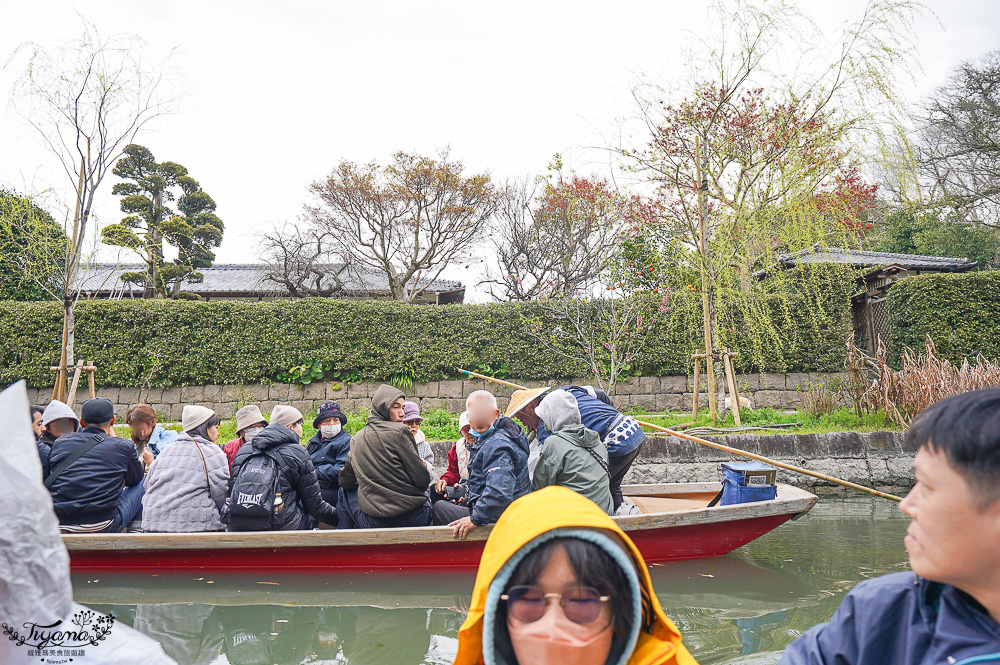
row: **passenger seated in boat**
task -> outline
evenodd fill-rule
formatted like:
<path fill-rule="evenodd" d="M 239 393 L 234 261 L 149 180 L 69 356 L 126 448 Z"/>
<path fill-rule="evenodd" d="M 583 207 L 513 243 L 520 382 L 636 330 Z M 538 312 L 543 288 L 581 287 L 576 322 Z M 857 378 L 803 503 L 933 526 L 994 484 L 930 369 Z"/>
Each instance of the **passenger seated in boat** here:
<path fill-rule="evenodd" d="M 50 446 L 61 436 L 75 432 L 79 429 L 79 419 L 72 409 L 62 401 L 52 400 L 45 408 L 42 415 L 42 429 L 41 440 Z"/>
<path fill-rule="evenodd" d="M 410 430 L 403 422 L 405 396 L 401 390 L 383 384 L 376 391 L 372 401 L 372 411 L 367 424 L 354 435 L 345 464 L 339 475 L 340 490 L 337 509 L 339 529 L 428 526 L 431 521 L 431 508 L 428 494 L 430 471 L 418 454 L 415 440 Z"/>
<path fill-rule="evenodd" d="M 589 429 L 596 431 L 607 448 L 609 456 L 610 486 L 615 510 L 619 509 L 624 500 L 621 488 L 621 483 L 639 453 L 645 441 L 645 436 L 636 420 L 619 412 L 612 404 L 611 399 L 604 391 L 588 386 L 564 386 L 560 389 L 570 392 L 576 399 L 581 415 L 583 425 Z M 542 449 L 549 434 L 544 427 L 539 427 L 538 436 Z"/>
<path fill-rule="evenodd" d="M 173 443 L 161 452 L 150 467 L 145 480 L 145 493 L 143 497 L 142 528 L 143 532 L 190 532 L 221 531 L 225 528 L 219 517 L 228 493 L 230 469 L 226 456 L 217 443 L 220 418 L 213 410 L 199 405 L 185 405 L 182 412 L 182 432 Z"/>
<path fill-rule="evenodd" d="M 327 401 L 320 405 L 312 426 L 318 430 L 307 444 L 307 450 L 316 472 L 323 498 L 329 504 L 336 507 L 338 499 L 339 485 L 339 474 L 343 467 L 350 449 L 351 437 L 344 429 L 348 419 L 337 402 Z M 336 528 L 337 524 L 335 519 L 329 526 Z"/>
<path fill-rule="evenodd" d="M 223 510 L 222 520 L 231 531 L 292 530 L 311 528 L 309 516 L 320 522 L 332 523 L 335 518 L 336 509 L 323 500 L 315 470 L 305 447 L 301 443 L 304 419 L 301 413 L 291 405 L 277 405 L 272 412 L 269 425 L 239 450 L 232 466 L 227 503 Z M 274 475 L 277 475 L 277 491 L 272 493 Z"/>
<path fill-rule="evenodd" d="M 829 622 L 810 629 L 787 648 L 779 662 L 786 665 L 837 663 L 845 665 L 908 665 L 916 663 L 975 663 L 1000 661 L 1000 388 L 987 388 L 950 397 L 934 404 L 919 414 L 906 434 L 906 450 L 918 449 L 914 462 L 916 484 L 899 506 L 902 512 L 912 518 L 905 540 L 912 572 L 895 573 L 863 582 L 848 594 Z"/>
<path fill-rule="evenodd" d="M 126 414 L 126 422 L 129 426 L 132 440 L 146 469 L 150 466 L 154 458 L 169 444 L 177 439 L 178 433 L 164 428 L 157 423 L 157 417 L 153 408 L 146 404 L 138 404 L 131 407 Z"/>
<path fill-rule="evenodd" d="M 456 503 L 463 503 L 466 497 L 469 472 L 470 450 L 473 440 L 470 432 L 471 428 L 467 411 L 463 411 L 459 418 L 459 427 L 461 436 L 451 448 L 448 453 L 448 466 L 445 472 L 435 484 L 431 491 L 432 503 L 441 500 L 446 500 Z"/>
<path fill-rule="evenodd" d="M 462 539 L 475 527 L 494 523 L 511 503 L 531 490 L 526 464 L 530 446 L 523 431 L 512 419 L 500 415 L 495 396 L 483 389 L 470 394 L 466 402 L 474 444 L 469 469 L 467 505 L 457 505 L 443 500 L 434 504 L 435 523 L 451 525 L 456 536 Z"/>
<path fill-rule="evenodd" d="M 455 665 L 477 665 L 484 662 L 529 665 L 697 665 L 683 644 L 680 634 L 659 604 L 647 567 L 637 547 L 612 519 L 591 501 L 562 487 L 548 487 L 515 501 L 498 521 L 485 545 L 468 614 L 459 632 Z"/>
<path fill-rule="evenodd" d="M 32 404 L 29 408 L 31 416 L 32 428 L 42 468 L 43 478 L 48 475 L 48 462 L 51 449 L 51 445 L 47 443 L 41 438 L 44 431 L 43 418 L 44 408 L 38 405 Z"/>
<path fill-rule="evenodd" d="M 432 449 L 426 439 L 426 435 L 421 431 L 420 426 L 423 421 L 418 404 L 412 401 L 404 401 L 404 423 L 410 430 L 414 437 L 417 447 L 418 453 L 428 466 L 430 471 L 433 472 L 434 454 Z"/>
<path fill-rule="evenodd" d="M 81 411 L 82 430 L 60 436 L 53 444 L 50 456 L 50 474 L 46 480 L 52 495 L 53 504 L 63 532 L 120 532 L 133 520 L 139 518 L 141 511 L 143 468 L 132 442 L 116 436 L 113 429 L 115 418 L 112 402 L 104 398 L 92 398 L 83 403 Z"/>
<path fill-rule="evenodd" d="M 528 460 L 529 477 L 532 477 L 540 454 L 541 444 L 538 438 L 538 428 L 539 420 L 535 411 L 542 398 L 551 390 L 548 386 L 530 389 L 517 390 L 512 394 L 505 413 L 507 417 L 520 421 L 526 430 L 530 449 Z"/>
<path fill-rule="evenodd" d="M 556 390 L 546 395 L 537 408 L 537 416 L 551 434 L 542 449 L 532 480 L 532 488 L 536 490 L 552 485 L 558 485 L 574 491 L 592 500 L 607 514 L 613 514 L 614 510 L 610 491 L 607 449 L 596 432 L 583 427 L 576 400 L 571 394 L 563 390 Z"/>
<path fill-rule="evenodd" d="M 250 442 L 265 427 L 269 424 L 257 405 L 248 405 L 239 409 L 236 413 L 236 420 L 237 438 L 224 444 L 223 449 L 231 466 L 237 454 L 244 444 Z"/>

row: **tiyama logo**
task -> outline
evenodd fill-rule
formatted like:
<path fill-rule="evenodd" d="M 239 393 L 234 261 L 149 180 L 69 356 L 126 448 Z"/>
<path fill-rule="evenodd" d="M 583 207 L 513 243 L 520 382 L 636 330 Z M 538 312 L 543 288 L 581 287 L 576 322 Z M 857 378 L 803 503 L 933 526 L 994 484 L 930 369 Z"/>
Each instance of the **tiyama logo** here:
<path fill-rule="evenodd" d="M 239 491 L 237 503 L 246 505 L 250 504 L 257 505 L 261 503 L 262 493 L 254 494 L 246 494 Z"/>

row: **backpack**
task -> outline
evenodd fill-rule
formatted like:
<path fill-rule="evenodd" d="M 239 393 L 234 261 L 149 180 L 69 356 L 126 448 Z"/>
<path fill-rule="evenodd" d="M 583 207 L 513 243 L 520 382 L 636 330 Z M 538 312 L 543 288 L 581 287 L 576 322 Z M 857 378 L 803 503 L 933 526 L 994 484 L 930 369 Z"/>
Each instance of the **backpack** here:
<path fill-rule="evenodd" d="M 262 531 L 273 530 L 277 524 L 277 518 L 284 508 L 279 490 L 279 482 L 282 475 L 281 464 L 271 451 L 259 451 L 250 455 L 242 465 L 234 480 L 223 511 L 223 520 L 232 528 L 242 531 Z"/>

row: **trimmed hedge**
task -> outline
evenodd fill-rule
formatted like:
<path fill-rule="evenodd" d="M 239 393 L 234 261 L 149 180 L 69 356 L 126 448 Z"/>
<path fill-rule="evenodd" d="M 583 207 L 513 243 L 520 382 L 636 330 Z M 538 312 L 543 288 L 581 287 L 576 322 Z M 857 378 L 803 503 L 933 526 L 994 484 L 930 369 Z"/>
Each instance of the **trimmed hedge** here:
<path fill-rule="evenodd" d="M 964 357 L 973 362 L 978 353 L 992 361 L 1000 361 L 1000 270 L 951 274 L 932 274 L 916 276 L 900 281 L 888 292 L 887 305 L 892 332 L 889 350 L 891 359 L 897 362 L 906 346 L 918 352 L 924 349 L 926 335 L 930 335 L 934 342 L 938 358 L 960 363 Z"/>
<path fill-rule="evenodd" d="M 339 371 L 357 371 L 359 379 L 378 382 L 403 373 L 418 382 L 458 376 L 457 367 L 528 379 L 579 377 L 585 375 L 584 368 L 557 355 L 543 352 L 525 329 L 524 320 L 539 318 L 547 325 L 559 325 L 533 303 L 509 303 L 482 305 L 414 306 L 392 301 L 351 301 L 328 299 L 302 299 L 258 302 L 132 300 L 83 302 L 76 308 L 76 357 L 97 362 L 99 383 L 108 386 L 142 386 L 151 374 L 150 385 L 165 386 L 273 382 L 282 370 L 318 359 Z M 742 371 L 832 371 L 843 367 L 843 341 L 850 329 L 849 306 L 844 292 L 828 293 L 825 323 L 813 323 L 807 307 L 774 306 L 776 335 L 764 345 L 737 311 L 726 316 L 736 333 L 722 342 L 737 350 L 757 345 L 759 353 L 744 353 L 737 363 Z M 34 387 L 53 383 L 49 366 L 57 363 L 63 313 L 58 303 L 0 302 L 0 385 L 24 378 Z M 700 302 L 694 293 L 674 296 L 666 313 L 660 310 L 660 300 L 649 299 L 645 321 L 651 325 L 643 348 L 633 364 L 633 375 L 683 375 L 691 372 L 690 352 L 702 344 Z"/>

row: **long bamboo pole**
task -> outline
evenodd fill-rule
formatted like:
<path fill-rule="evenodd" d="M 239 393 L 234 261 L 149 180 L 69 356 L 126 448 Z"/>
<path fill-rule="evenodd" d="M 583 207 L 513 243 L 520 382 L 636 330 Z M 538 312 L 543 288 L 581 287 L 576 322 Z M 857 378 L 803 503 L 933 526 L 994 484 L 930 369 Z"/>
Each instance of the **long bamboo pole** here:
<path fill-rule="evenodd" d="M 902 497 L 886 493 L 854 483 L 800 467 L 783 463 L 766 457 L 714 442 L 661 426 L 641 421 L 637 421 L 641 427 L 660 432 L 736 455 L 760 461 L 785 470 L 813 477 L 839 485 L 871 494 L 875 496 L 900 502 Z M 478 378 L 520 390 L 525 390 L 529 388 L 513 383 L 470 371 L 459 369 L 461 373 L 472 378 Z"/>

